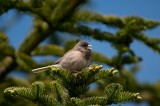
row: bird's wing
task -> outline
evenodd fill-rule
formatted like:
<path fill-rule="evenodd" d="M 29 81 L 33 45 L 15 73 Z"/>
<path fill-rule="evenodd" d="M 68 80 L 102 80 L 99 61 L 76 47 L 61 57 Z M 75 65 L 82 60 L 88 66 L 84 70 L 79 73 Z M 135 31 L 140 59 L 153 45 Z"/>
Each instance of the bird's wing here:
<path fill-rule="evenodd" d="M 58 64 L 62 61 L 63 61 L 64 58 L 69 57 L 71 56 L 67 56 L 73 53 L 73 51 L 71 50 L 69 51 L 62 56 L 64 57 L 62 57 L 55 62 L 54 64 Z"/>
<path fill-rule="evenodd" d="M 63 59 L 63 57 L 61 57 L 61 58 L 57 60 L 54 64 L 59 64 Z"/>

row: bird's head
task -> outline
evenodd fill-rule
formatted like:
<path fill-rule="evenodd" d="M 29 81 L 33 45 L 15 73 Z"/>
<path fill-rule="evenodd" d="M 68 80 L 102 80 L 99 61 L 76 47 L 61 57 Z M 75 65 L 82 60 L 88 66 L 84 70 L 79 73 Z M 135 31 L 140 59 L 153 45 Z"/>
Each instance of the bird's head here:
<path fill-rule="evenodd" d="M 75 50 L 82 51 L 89 50 L 90 52 L 91 49 L 91 47 L 90 49 L 91 45 L 89 45 L 87 41 L 79 41 L 74 47 Z"/>

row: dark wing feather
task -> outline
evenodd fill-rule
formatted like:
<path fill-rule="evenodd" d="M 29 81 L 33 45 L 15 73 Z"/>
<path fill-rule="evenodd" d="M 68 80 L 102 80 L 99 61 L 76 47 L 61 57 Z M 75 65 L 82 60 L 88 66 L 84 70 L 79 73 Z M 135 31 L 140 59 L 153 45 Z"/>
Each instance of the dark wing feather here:
<path fill-rule="evenodd" d="M 61 57 L 61 58 L 57 60 L 54 64 L 59 64 L 63 59 L 63 57 Z"/>
<path fill-rule="evenodd" d="M 66 54 L 68 54 L 71 50 L 68 51 L 68 52 L 63 55 L 63 57 L 62 57 L 55 62 L 54 64 L 58 64 L 62 61 Z"/>

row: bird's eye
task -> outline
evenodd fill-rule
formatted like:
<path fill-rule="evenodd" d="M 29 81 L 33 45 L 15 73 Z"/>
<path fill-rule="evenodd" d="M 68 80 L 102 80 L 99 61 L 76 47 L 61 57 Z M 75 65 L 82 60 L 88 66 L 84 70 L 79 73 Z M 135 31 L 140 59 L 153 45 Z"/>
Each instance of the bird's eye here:
<path fill-rule="evenodd" d="M 87 47 L 87 45 L 83 45 L 83 47 Z"/>

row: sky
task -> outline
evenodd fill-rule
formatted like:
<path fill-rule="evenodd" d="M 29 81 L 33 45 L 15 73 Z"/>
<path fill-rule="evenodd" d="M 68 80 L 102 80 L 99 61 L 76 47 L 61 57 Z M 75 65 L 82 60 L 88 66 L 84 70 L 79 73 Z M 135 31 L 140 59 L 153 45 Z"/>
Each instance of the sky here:
<path fill-rule="evenodd" d="M 83 8 L 86 9 L 100 13 L 106 15 L 115 15 L 121 17 L 128 16 L 132 16 L 134 15 L 142 17 L 146 19 L 151 20 L 160 21 L 160 16 L 159 12 L 160 8 L 159 3 L 160 5 L 160 0 L 115 0 L 117 1 L 111 0 L 101 0 L 101 3 L 100 0 L 90 0 L 90 3 L 84 6 Z M 136 55 L 142 57 L 143 61 L 141 63 L 140 61 L 141 69 L 136 75 L 139 82 L 140 81 L 142 83 L 147 83 L 145 82 L 151 83 L 155 83 L 158 81 L 160 81 L 160 54 L 156 52 L 151 50 L 149 47 L 145 46 L 142 42 L 138 42 L 136 39 L 131 45 L 131 49 L 132 49 L 135 51 Z M 114 56 L 116 51 L 114 51 L 110 44 L 105 42 L 93 41 L 94 46 L 93 50 L 99 51 L 100 52 L 106 55 L 111 57 Z M 151 30 L 145 31 L 146 34 L 150 36 L 148 37 L 155 37 L 160 38 L 160 26 L 156 28 Z M 107 31 L 111 30 L 111 33 L 113 30 L 102 25 L 101 25 L 98 27 L 102 29 L 100 30 L 107 30 Z M 102 42 L 106 47 L 108 49 L 105 49 L 99 48 Z"/>
<path fill-rule="evenodd" d="M 91 1 L 80 8 L 86 9 L 100 13 L 104 15 L 114 15 L 119 16 L 121 17 L 134 15 L 142 17 L 153 20 L 160 21 L 160 16 L 159 12 L 160 8 L 159 3 L 160 5 L 160 0 L 89 0 Z M 140 70 L 136 75 L 137 79 L 140 83 L 155 83 L 160 80 L 160 54 L 151 50 L 150 48 L 146 46 L 141 42 L 139 42 L 135 40 L 131 46 L 131 50 L 132 49 L 135 51 L 136 55 L 142 57 L 143 61 L 139 63 L 142 66 Z M 28 14 L 24 14 L 17 22 L 14 26 L 5 31 L 6 35 L 10 38 L 10 44 L 14 46 L 17 50 L 19 44 L 21 43 L 26 36 L 32 29 L 32 23 L 33 17 Z M 87 41 L 92 45 L 92 49 L 95 51 L 99 52 L 109 57 L 113 57 L 116 53 L 115 49 L 108 42 L 93 40 L 87 39 Z M 15 10 L 11 10 L 6 13 L 1 16 L 0 15 L 0 20 L 4 19 L 2 20 L 0 24 L 0 28 L 4 27 L 7 21 L 11 16 L 15 15 Z M 144 32 L 150 36 L 148 37 L 155 37 L 160 38 L 160 26 L 156 28 L 151 30 L 146 31 Z M 94 28 L 99 28 L 103 31 L 108 30 L 106 31 L 114 32 L 114 30 L 101 24 L 97 24 L 97 26 L 91 26 Z M 147 104 L 143 102 L 141 106 L 147 106 Z M 81 39 L 86 39 L 86 38 L 81 37 L 83 38 Z M 103 46 L 104 48 L 101 47 Z"/>

